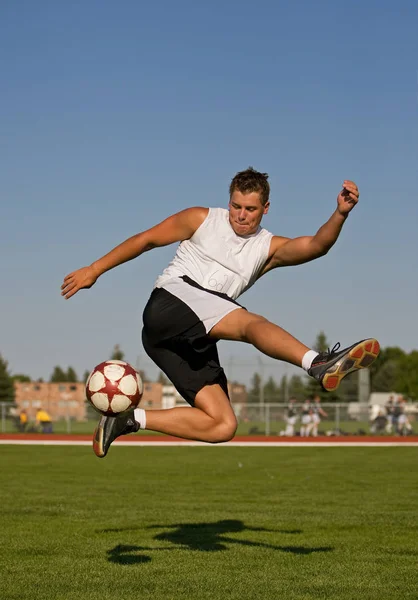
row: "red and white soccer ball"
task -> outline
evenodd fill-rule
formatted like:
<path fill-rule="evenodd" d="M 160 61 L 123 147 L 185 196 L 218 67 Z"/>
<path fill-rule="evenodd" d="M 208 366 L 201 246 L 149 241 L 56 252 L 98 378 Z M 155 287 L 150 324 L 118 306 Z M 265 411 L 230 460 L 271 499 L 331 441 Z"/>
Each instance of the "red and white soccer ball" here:
<path fill-rule="evenodd" d="M 141 399 L 143 391 L 143 383 L 140 375 L 128 362 L 117 360 L 108 360 L 97 365 L 90 374 L 86 383 L 86 395 L 88 400 L 97 411 L 106 416 L 114 416 L 137 407 Z"/>

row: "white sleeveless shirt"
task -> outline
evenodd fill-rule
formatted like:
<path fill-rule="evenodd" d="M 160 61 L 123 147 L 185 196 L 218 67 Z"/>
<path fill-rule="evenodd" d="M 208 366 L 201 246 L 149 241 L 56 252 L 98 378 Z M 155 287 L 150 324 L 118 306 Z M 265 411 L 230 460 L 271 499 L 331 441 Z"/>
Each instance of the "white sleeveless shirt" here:
<path fill-rule="evenodd" d="M 173 259 L 157 280 L 154 287 L 168 287 L 171 280 L 186 275 L 206 289 L 223 293 L 235 300 L 254 284 L 268 257 L 270 245 L 273 234 L 263 228 L 259 227 L 256 233 L 244 236 L 237 235 L 232 228 L 229 221 L 229 211 L 222 208 L 210 208 L 207 217 L 190 239 L 181 242 Z"/>

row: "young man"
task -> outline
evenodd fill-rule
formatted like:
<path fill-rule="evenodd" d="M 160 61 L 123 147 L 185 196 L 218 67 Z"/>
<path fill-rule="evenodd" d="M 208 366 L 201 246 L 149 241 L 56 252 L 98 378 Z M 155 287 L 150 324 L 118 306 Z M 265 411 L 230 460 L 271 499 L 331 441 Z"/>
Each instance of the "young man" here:
<path fill-rule="evenodd" d="M 320 404 L 321 400 L 320 395 L 315 395 L 313 398 L 311 423 L 308 429 L 308 435 L 311 433 L 313 437 L 317 437 L 318 433 L 318 426 L 321 421 L 321 417 L 327 417 L 328 415 L 322 408 Z"/>
<path fill-rule="evenodd" d="M 294 431 L 296 422 L 298 418 L 298 414 L 296 406 L 296 402 L 297 402 L 296 398 L 290 398 L 289 403 L 287 409 L 287 413 L 285 418 L 286 422 L 286 429 L 279 434 L 283 436 L 293 437 L 295 432 Z"/>
<path fill-rule="evenodd" d="M 300 436 L 302 437 L 309 436 L 309 434 L 312 422 L 312 415 L 313 413 L 310 398 L 307 398 L 302 406 L 301 411 L 301 419 Z"/>
<path fill-rule="evenodd" d="M 235 434 L 237 422 L 229 400 L 225 374 L 219 362 L 216 344 L 219 339 L 247 342 L 269 356 L 301 367 L 321 383 L 325 390 L 335 390 L 342 378 L 350 372 L 370 365 L 379 354 L 379 343 L 371 337 L 338 352 L 339 344 L 330 352 L 317 354 L 287 332 L 259 315 L 249 312 L 236 302 L 237 298 L 267 272 L 277 267 L 301 264 L 325 255 L 336 241 L 349 214 L 358 202 L 359 192 L 355 183 L 346 180 L 337 198 L 337 209 L 315 235 L 291 239 L 273 235 L 259 226 L 268 211 L 270 188 L 267 175 L 250 168 L 235 175 L 230 185 L 228 209 L 193 207 L 173 215 L 155 226 L 128 239 L 95 262 L 67 275 L 62 286 L 62 294 L 67 300 L 81 289 L 90 288 L 103 273 L 154 248 L 180 242 L 175 257 L 158 279 L 144 310 L 142 340 L 146 352 L 171 381 L 192 407 L 148 411 L 138 408 L 132 413 L 115 417 L 102 417 L 94 435 L 93 448 L 98 457 L 104 457 L 115 437 L 142 429 L 148 429 L 180 437 L 214 443 L 230 440 Z"/>

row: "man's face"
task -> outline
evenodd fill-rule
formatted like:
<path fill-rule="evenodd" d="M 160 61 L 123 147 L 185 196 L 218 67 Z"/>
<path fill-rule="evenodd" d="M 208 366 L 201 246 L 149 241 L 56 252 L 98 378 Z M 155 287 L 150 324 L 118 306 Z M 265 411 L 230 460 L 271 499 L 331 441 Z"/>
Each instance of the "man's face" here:
<path fill-rule="evenodd" d="M 267 214 L 269 206 L 269 202 L 262 206 L 260 194 L 257 192 L 252 192 L 245 194 L 239 191 L 235 190 L 231 196 L 229 204 L 229 219 L 231 226 L 236 234 L 242 236 L 249 235 L 256 232 L 262 219 L 263 215 Z"/>

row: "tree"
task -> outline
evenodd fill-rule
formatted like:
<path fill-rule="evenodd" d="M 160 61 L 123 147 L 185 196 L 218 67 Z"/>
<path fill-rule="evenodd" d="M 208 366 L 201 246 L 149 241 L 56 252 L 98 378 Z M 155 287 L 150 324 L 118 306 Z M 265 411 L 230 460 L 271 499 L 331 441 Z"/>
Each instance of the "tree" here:
<path fill-rule="evenodd" d="M 287 375 L 283 375 L 280 382 L 279 389 L 280 397 L 282 401 L 286 402 L 289 400 L 288 385 L 288 379 Z"/>
<path fill-rule="evenodd" d="M 13 380 L 11 376 L 8 371 L 8 363 L 0 354 L 0 402 L 13 402 L 15 397 L 14 384 Z"/>
<path fill-rule="evenodd" d="M 268 380 L 264 386 L 264 398 L 265 402 L 269 402 L 271 403 L 280 401 L 280 389 L 277 385 L 271 375 Z"/>
<path fill-rule="evenodd" d="M 317 336 L 315 341 L 313 345 L 313 349 L 317 352 L 321 353 L 322 352 L 326 352 L 329 347 L 329 342 L 328 344 L 327 338 L 324 332 L 320 331 Z"/>
<path fill-rule="evenodd" d="M 77 375 L 75 371 L 72 367 L 69 367 L 66 374 L 66 381 L 72 383 L 76 383 L 78 380 Z"/>
<path fill-rule="evenodd" d="M 52 374 L 50 380 L 51 383 L 59 383 L 66 382 L 67 378 L 67 374 L 64 371 L 60 366 L 55 366 Z"/>
<path fill-rule="evenodd" d="M 408 398 L 415 400 L 418 398 L 418 351 L 414 350 L 409 354 L 405 355 L 399 359 L 398 368 L 398 377 L 396 383 L 396 390 Z"/>
<path fill-rule="evenodd" d="M 169 385 L 169 383 L 170 383 L 168 379 L 164 374 L 162 371 L 160 371 L 158 377 L 157 382 L 162 384 L 163 385 Z"/>
<path fill-rule="evenodd" d="M 293 375 L 290 379 L 288 389 L 289 397 L 295 397 L 298 401 L 302 401 L 306 398 L 307 392 L 306 387 L 301 376 L 297 375 Z"/>
<path fill-rule="evenodd" d="M 88 370 L 86 370 L 83 375 L 83 378 L 82 380 L 85 384 L 86 383 L 89 377 L 90 373 Z"/>
<path fill-rule="evenodd" d="M 125 354 L 124 353 L 120 348 L 121 347 L 117 344 L 116 344 L 113 349 L 113 351 L 111 357 L 112 360 L 118 360 L 123 361 L 124 359 Z"/>
<path fill-rule="evenodd" d="M 248 394 L 248 401 L 251 403 L 261 402 L 261 377 L 258 373 L 254 373 L 254 374 L 251 381 L 251 386 L 250 390 Z"/>
<path fill-rule="evenodd" d="M 144 370 L 139 369 L 138 372 L 143 382 L 146 383 L 150 381 L 147 376 Z"/>
<path fill-rule="evenodd" d="M 359 387 L 359 371 L 356 371 L 343 378 L 338 388 L 335 392 L 326 392 L 326 396 L 324 399 L 325 402 L 331 402 L 333 401 L 346 403 L 347 402 L 354 402 L 358 401 Z"/>
<path fill-rule="evenodd" d="M 26 382 L 30 382 L 32 381 L 30 376 L 22 374 L 14 374 L 16 375 L 12 375 L 12 380 L 18 382 L 22 382 L 22 383 Z"/>
<path fill-rule="evenodd" d="M 393 359 L 385 361 L 373 376 L 373 391 L 378 392 L 401 391 L 396 389 L 399 376 L 399 361 Z"/>
<path fill-rule="evenodd" d="M 380 354 L 370 367 L 371 383 L 372 391 L 394 391 L 391 381 L 389 389 L 378 389 L 376 387 L 382 388 L 383 382 L 387 375 L 386 371 L 392 372 L 395 367 L 393 365 L 398 365 L 400 360 L 405 356 L 405 352 L 398 347 L 389 347 L 385 348 L 382 348 Z M 383 369 L 388 362 L 392 362 L 392 366 L 384 368 L 383 375 L 379 376 L 379 372 Z"/>

